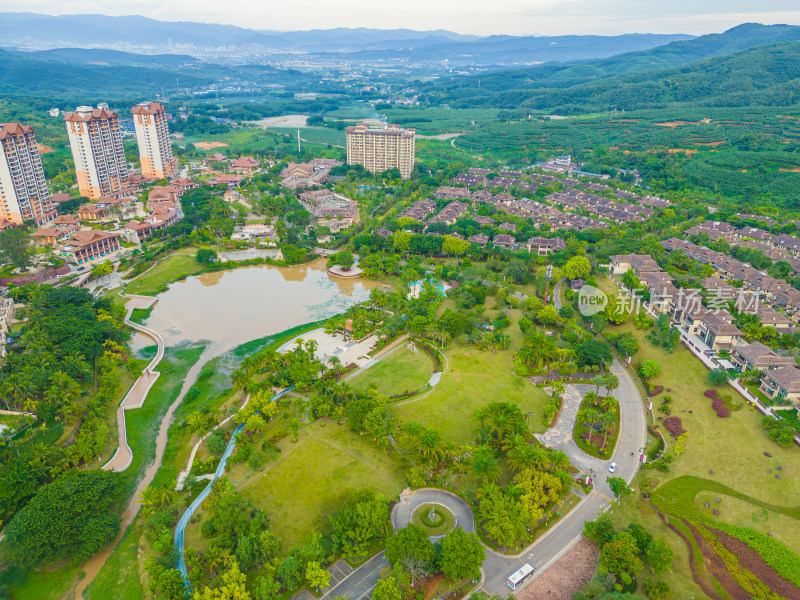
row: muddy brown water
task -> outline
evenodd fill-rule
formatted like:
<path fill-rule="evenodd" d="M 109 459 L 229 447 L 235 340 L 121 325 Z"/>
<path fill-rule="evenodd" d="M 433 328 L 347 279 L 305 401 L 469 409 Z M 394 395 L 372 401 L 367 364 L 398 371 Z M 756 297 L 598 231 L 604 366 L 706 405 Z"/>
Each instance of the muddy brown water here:
<path fill-rule="evenodd" d="M 154 461 L 147 466 L 134 494 L 122 515 L 121 531 L 117 538 L 108 548 L 89 559 L 83 569 L 85 575 L 65 598 L 82 598 L 85 590 L 98 574 L 141 508 L 138 499 L 142 490 L 150 484 L 161 465 L 167 442 L 167 433 L 175 412 L 206 362 L 248 341 L 275 334 L 306 323 L 332 317 L 369 298 L 369 290 L 378 284 L 370 280 L 332 278 L 326 272 L 324 258 L 308 264 L 285 268 L 262 265 L 243 267 L 234 270 L 203 274 L 172 284 L 160 296 L 145 324 L 161 334 L 167 347 L 190 341 L 205 341 L 208 345 L 196 363 L 188 371 L 179 395 L 170 406 L 159 427 Z M 129 343 L 134 351 L 153 344 L 152 338 L 136 333 Z"/>

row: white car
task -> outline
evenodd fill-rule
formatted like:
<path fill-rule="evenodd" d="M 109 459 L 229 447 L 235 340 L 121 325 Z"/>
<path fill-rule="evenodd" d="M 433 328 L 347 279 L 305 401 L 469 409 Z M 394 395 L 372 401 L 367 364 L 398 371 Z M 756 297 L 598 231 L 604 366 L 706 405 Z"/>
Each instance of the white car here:
<path fill-rule="evenodd" d="M 614 473 L 616 470 L 617 466 L 615 462 L 612 462 L 609 466 L 608 470 L 609 470 L 610 473 Z"/>

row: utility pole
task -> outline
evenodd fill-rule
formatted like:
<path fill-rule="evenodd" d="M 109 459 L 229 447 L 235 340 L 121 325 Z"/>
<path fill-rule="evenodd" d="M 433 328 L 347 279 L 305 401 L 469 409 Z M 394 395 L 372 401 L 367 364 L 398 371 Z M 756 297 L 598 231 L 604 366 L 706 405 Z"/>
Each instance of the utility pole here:
<path fill-rule="evenodd" d="M 297 131 L 297 135 L 298 153 L 298 160 L 299 160 L 301 153 L 301 145 L 300 130 L 298 127 Z"/>

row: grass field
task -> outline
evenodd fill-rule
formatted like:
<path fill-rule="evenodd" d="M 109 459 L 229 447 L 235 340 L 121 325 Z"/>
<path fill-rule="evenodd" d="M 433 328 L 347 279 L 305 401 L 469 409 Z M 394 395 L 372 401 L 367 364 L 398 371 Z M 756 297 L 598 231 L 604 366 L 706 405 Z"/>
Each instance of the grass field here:
<path fill-rule="evenodd" d="M 339 146 L 344 148 L 346 141 L 345 132 L 340 130 L 323 127 L 302 127 L 300 131 L 301 140 L 311 143 Z M 296 128 L 286 128 L 270 127 L 270 130 L 274 131 L 279 134 L 282 134 L 291 138 L 296 146 Z"/>
<path fill-rule="evenodd" d="M 430 378 L 433 372 L 433 365 L 429 356 L 421 350 L 415 355 L 402 344 L 399 348 L 370 368 L 357 374 L 350 382 L 353 388 L 361 391 L 365 390 L 374 383 L 379 393 L 390 396 L 421 389 Z"/>
<path fill-rule="evenodd" d="M 126 287 L 126 293 L 153 296 L 157 295 L 166 290 L 168 285 L 183 277 L 199 273 L 203 267 L 195 259 L 196 248 L 187 248 L 171 254 L 157 262 L 155 266 L 130 282 Z"/>
<path fill-rule="evenodd" d="M 266 511 L 272 522 L 273 530 L 283 543 L 283 549 L 288 550 L 305 540 L 307 535 L 322 528 L 329 516 L 337 510 L 342 496 L 351 491 L 366 488 L 379 492 L 393 500 L 405 486 L 405 476 L 400 465 L 365 439 L 346 428 L 329 422 L 316 422 L 301 429 L 295 444 L 287 437 L 278 443 L 281 453 L 279 458 L 265 468 L 263 473 L 251 471 L 243 464 L 233 466 L 228 475 L 244 496 Z M 187 529 L 187 540 L 191 539 L 188 531 L 200 527 L 198 522 Z"/>
<path fill-rule="evenodd" d="M 529 421 L 531 432 L 542 432 L 546 429 L 542 421 L 543 409 L 549 398 L 545 392 L 514 372 L 512 351 L 482 352 L 471 346 L 453 348 L 444 352 L 448 362 L 449 367 L 434 390 L 424 398 L 398 403 L 399 415 L 406 421 L 415 421 L 426 427 L 437 429 L 444 439 L 457 444 L 471 443 L 475 426 L 472 417 L 476 409 L 494 401 L 511 402 L 518 405 L 523 413 L 534 412 Z"/>

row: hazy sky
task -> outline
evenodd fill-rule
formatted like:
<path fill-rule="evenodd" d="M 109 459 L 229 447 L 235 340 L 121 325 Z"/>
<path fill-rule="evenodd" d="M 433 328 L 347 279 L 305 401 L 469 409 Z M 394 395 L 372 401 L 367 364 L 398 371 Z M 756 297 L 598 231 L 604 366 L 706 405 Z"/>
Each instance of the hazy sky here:
<path fill-rule="evenodd" d="M 484 35 L 504 33 L 522 35 L 591 34 L 611 35 L 634 32 L 679 33 L 697 34 L 720 31 L 743 22 L 800 24 L 800 3 L 796 0 L 763 0 L 759 2 L 740 0 L 403 0 L 390 2 L 386 0 L 304 0 L 297 2 L 282 0 L 135 0 L 119 3 L 95 0 L 3 0 L 0 10 L 63 14 L 68 13 L 137 14 L 162 20 L 175 21 L 181 20 L 231 24 L 259 29 L 289 30 L 340 27 L 410 28 L 419 30 L 440 29 Z"/>

